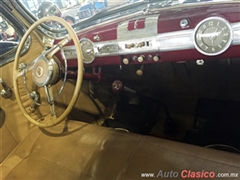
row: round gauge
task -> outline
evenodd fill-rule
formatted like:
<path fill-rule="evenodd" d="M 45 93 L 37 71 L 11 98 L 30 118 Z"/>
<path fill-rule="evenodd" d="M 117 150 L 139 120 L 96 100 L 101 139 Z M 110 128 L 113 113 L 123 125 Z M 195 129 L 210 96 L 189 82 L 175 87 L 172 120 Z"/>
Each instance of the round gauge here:
<path fill-rule="evenodd" d="M 205 19 L 198 24 L 195 29 L 194 34 L 194 44 L 196 48 L 200 53 L 211 56 L 218 55 L 224 52 L 231 45 L 232 39 L 232 30 L 230 24 L 225 19 L 218 17 L 211 17 L 206 19 Z"/>
<path fill-rule="evenodd" d="M 80 40 L 80 44 L 82 49 L 83 57 L 83 62 L 87 64 L 91 63 L 91 61 L 92 63 L 95 57 L 94 48 L 93 43 L 88 39 L 84 38 Z"/>

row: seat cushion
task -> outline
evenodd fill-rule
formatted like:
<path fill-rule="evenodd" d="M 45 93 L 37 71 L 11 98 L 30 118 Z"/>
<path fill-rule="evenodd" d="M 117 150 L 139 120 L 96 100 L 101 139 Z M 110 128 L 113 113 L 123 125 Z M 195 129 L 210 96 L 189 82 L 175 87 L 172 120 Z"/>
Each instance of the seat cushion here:
<path fill-rule="evenodd" d="M 86 123 L 73 121 L 68 121 L 64 124 L 61 124 L 52 128 L 44 129 L 34 128 L 24 141 L 22 141 L 14 151 L 5 160 L 1 165 L 1 171 L 4 180 L 11 179 L 23 179 L 27 180 L 34 179 L 40 180 L 67 179 L 90 179 L 104 180 L 131 179 L 140 179 L 146 173 L 154 173 L 154 177 L 164 175 L 164 172 L 169 172 L 174 171 L 177 179 L 181 179 L 181 173 L 183 170 L 217 172 L 240 173 L 240 155 L 186 144 L 157 138 L 129 133 Z M 183 175 L 188 175 L 185 171 Z"/>
<path fill-rule="evenodd" d="M 0 133 L 1 135 L 4 134 L 4 136 L 1 136 L 0 141 L 0 147 L 3 147 L 4 144 L 4 148 L 1 148 L 0 159 L 0 163 L 2 163 L 2 162 L 8 155 L 17 145 L 17 141 L 16 141 L 8 128 L 4 123 L 0 128 Z M 2 120 L 0 118 L 0 124 Z"/>

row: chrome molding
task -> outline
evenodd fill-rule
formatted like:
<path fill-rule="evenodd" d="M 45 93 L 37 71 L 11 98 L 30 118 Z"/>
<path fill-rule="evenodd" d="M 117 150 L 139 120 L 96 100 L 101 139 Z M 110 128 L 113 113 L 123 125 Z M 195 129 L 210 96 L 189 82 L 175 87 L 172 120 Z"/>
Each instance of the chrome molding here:
<path fill-rule="evenodd" d="M 235 23 L 231 24 L 233 32 L 233 38 L 232 45 L 239 45 L 240 43 L 240 23 Z"/>
<path fill-rule="evenodd" d="M 149 36 L 153 36 L 157 35 L 158 27 L 157 28 L 158 24 L 159 14 L 155 14 L 155 15 L 145 17 L 147 18 L 142 18 L 144 22 L 144 27 L 142 28 L 137 29 L 137 27 L 138 23 L 141 18 L 130 20 L 125 21 L 119 24 L 117 28 L 117 39 L 120 40 L 126 40 L 131 39 L 135 37 L 136 38 Z M 134 22 L 134 25 L 133 30 L 128 30 L 128 28 L 130 21 Z"/>
<path fill-rule="evenodd" d="M 188 30 L 176 31 L 175 32 L 165 33 L 161 34 L 156 38 L 158 42 L 159 46 L 159 50 L 160 52 L 169 51 L 182 50 L 189 49 L 193 49 L 194 47 L 193 40 L 192 38 L 194 30 L 192 29 Z"/>
<path fill-rule="evenodd" d="M 159 35 L 140 38 L 136 37 L 129 38 L 129 40 L 116 40 L 104 42 L 97 42 L 93 43 L 94 47 L 95 56 L 98 57 L 110 56 L 123 55 L 140 53 L 149 52 L 166 52 L 171 51 L 182 50 L 195 49 L 194 45 L 193 38 L 194 29 L 190 29 L 188 30 L 184 30 L 166 33 L 159 34 Z M 240 22 L 238 23 L 233 23 L 231 24 L 233 35 L 232 45 L 240 45 Z M 69 46 L 64 48 L 64 51 L 66 51 L 66 59 L 76 59 L 76 51 L 74 46 Z M 138 48 L 138 44 L 144 42 L 146 46 L 139 47 Z M 131 45 L 134 47 L 125 47 Z"/>

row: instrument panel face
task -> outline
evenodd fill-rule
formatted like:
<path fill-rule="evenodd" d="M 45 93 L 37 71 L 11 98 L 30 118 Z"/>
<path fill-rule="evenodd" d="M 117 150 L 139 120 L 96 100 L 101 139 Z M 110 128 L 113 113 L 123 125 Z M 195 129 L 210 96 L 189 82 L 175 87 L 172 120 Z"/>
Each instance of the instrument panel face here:
<path fill-rule="evenodd" d="M 228 49 L 232 42 L 232 29 L 229 23 L 224 19 L 220 17 L 211 17 L 205 19 L 199 23 L 196 27 L 194 31 L 194 44 L 196 49 L 201 53 L 205 55 L 212 56 L 218 55 L 222 53 Z"/>
<path fill-rule="evenodd" d="M 84 38 L 79 41 L 82 49 L 83 58 L 83 62 L 87 64 L 92 63 L 95 58 L 94 47 L 93 43 L 88 39 L 86 38 Z"/>

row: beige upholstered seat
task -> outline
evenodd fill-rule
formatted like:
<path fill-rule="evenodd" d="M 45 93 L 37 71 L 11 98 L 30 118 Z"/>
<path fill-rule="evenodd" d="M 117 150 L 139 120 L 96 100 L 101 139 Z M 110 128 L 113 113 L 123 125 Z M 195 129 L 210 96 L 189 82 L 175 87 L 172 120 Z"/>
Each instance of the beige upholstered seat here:
<path fill-rule="evenodd" d="M 216 150 L 179 143 L 172 141 L 134 134 L 93 125 L 74 121 L 68 121 L 68 122 L 49 129 L 40 129 L 36 127 L 30 133 L 5 160 L 1 166 L 1 173 L 4 179 L 45 180 L 62 179 L 66 180 L 83 179 L 90 180 L 94 179 L 101 180 L 134 179 L 141 179 L 142 173 L 155 173 L 155 177 L 160 176 L 161 178 L 161 173 L 174 171 L 178 178 L 182 180 L 181 175 L 182 170 L 200 171 L 219 172 L 240 173 L 240 155 Z"/>

